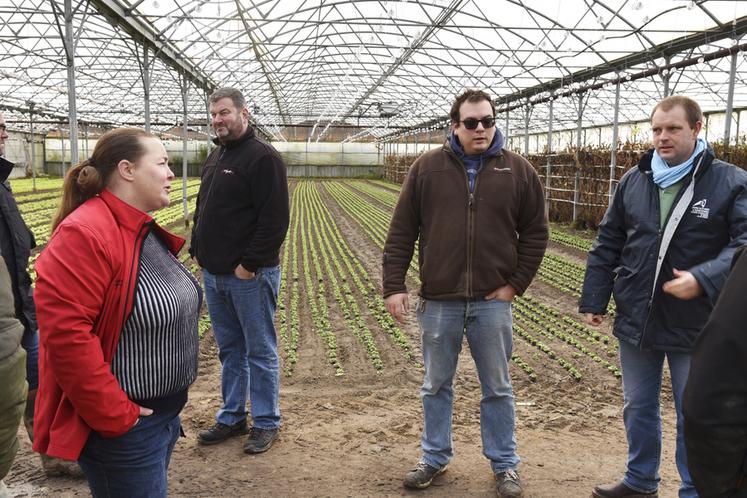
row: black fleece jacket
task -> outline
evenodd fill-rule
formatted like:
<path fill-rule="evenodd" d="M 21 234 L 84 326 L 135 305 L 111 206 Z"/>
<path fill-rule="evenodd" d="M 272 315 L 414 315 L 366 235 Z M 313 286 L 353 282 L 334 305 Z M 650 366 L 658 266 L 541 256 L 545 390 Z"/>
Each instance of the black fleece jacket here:
<path fill-rule="evenodd" d="M 221 145 L 212 151 L 204 165 L 194 218 L 194 224 L 189 252 L 203 268 L 214 274 L 232 274 L 237 265 L 241 264 L 247 271 L 255 271 L 260 267 L 279 265 L 279 251 L 285 237 L 289 222 L 289 202 L 286 169 L 278 152 L 269 144 L 257 138 L 251 126 L 245 134 L 236 140 Z"/>

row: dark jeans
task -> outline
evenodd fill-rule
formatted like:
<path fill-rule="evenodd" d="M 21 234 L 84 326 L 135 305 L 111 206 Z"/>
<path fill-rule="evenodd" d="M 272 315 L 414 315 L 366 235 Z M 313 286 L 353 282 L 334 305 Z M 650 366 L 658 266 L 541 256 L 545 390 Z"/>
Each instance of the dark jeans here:
<path fill-rule="evenodd" d="M 38 331 L 26 328 L 22 336 L 21 345 L 27 354 L 26 359 L 26 378 L 29 390 L 34 390 L 38 388 L 38 358 L 39 338 Z"/>
<path fill-rule="evenodd" d="M 167 471 L 172 451 L 179 436 L 181 427 L 179 415 L 182 405 L 162 410 L 155 410 L 151 416 L 141 416 L 137 424 L 124 435 L 113 438 L 104 438 L 94 432 L 91 433 L 82 452 L 78 463 L 86 476 L 94 498 L 161 498 L 167 496 Z"/>

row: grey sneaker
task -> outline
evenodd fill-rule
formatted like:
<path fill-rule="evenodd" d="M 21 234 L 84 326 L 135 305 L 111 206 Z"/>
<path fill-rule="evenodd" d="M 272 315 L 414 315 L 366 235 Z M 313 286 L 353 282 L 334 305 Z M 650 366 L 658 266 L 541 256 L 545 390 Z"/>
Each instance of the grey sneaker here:
<path fill-rule="evenodd" d="M 269 429 L 263 429 L 255 427 L 251 427 L 249 430 L 249 436 L 243 447 L 244 452 L 250 454 L 255 454 L 264 452 L 270 449 L 276 439 L 278 438 L 279 432 L 279 428 Z"/>
<path fill-rule="evenodd" d="M 434 467 L 424 462 L 419 462 L 416 467 L 416 468 L 407 473 L 403 483 L 405 487 L 415 489 L 423 489 L 429 487 L 435 477 L 445 472 L 446 466 L 439 468 Z"/>
<path fill-rule="evenodd" d="M 519 476 L 516 470 L 510 469 L 509 470 L 495 474 L 495 478 L 497 482 L 497 496 L 500 498 L 520 498 L 523 496 L 523 492 Z"/>

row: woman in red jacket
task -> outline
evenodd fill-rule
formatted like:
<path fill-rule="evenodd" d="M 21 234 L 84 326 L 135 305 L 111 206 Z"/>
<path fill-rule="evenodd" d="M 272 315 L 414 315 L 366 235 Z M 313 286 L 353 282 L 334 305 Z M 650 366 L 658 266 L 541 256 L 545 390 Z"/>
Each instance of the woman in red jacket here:
<path fill-rule="evenodd" d="M 202 296 L 199 284 L 175 256 L 185 241 L 159 228 L 149 213 L 168 205 L 172 176 L 165 148 L 155 136 L 138 129 L 117 129 L 104 134 L 98 141 L 91 157 L 71 170 L 64 181 L 62 204 L 53 222 L 53 235 L 36 262 L 37 279 L 35 293 L 40 333 L 39 388 L 36 403 L 34 450 L 50 456 L 78 461 L 87 478 L 94 497 L 132 496 L 162 497 L 167 493 L 166 473 L 171 452 L 180 433 L 179 414 L 187 399 L 187 389 L 196 377 L 198 344 L 197 325 Z"/>

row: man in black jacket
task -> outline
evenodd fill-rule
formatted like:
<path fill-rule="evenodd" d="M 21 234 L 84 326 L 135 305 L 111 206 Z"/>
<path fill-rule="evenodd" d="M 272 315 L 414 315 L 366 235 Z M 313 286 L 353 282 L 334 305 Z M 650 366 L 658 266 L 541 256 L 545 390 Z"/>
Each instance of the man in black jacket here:
<path fill-rule="evenodd" d="M 279 253 L 289 222 L 289 205 L 286 169 L 278 153 L 272 146 L 257 138 L 248 121 L 249 115 L 243 95 L 234 88 L 220 88 L 210 96 L 210 110 L 217 147 L 206 160 L 195 213 L 190 252 L 203 270 L 206 300 L 222 366 L 221 385 L 223 404 L 212 427 L 198 433 L 198 442 L 206 445 L 219 443 L 234 435 L 250 433 L 243 450 L 247 453 L 260 453 L 268 450 L 277 438 L 281 420 L 278 401 L 279 389 L 279 363 L 274 317 L 280 281 Z M 251 402 L 252 427 L 248 429 L 246 405 L 247 391 Z"/>
<path fill-rule="evenodd" d="M 680 498 L 698 497 L 688 470 L 683 435 L 682 398 L 689 370 L 693 345 L 728 275 L 730 262 L 736 248 L 747 242 L 747 172 L 715 158 L 707 143 L 697 137 L 702 125 L 702 113 L 697 103 L 687 97 L 673 96 L 658 102 L 651 115 L 654 149 L 643 156 L 638 165 L 623 176 L 602 222 L 594 245 L 588 256 L 586 274 L 579 308 L 590 325 L 601 325 L 610 296 L 614 294 L 617 311 L 613 331 L 619 342 L 624 401 L 623 415 L 628 443 L 627 471 L 619 483 L 594 488 L 593 496 L 598 498 L 657 497 L 661 443 L 661 422 L 659 405 L 664 357 L 668 361 L 677 416 L 677 438 L 676 461 L 681 480 Z"/>
<path fill-rule="evenodd" d="M 747 319 L 747 307 L 744 302 L 747 291 L 747 258 L 743 247 L 735 256 L 733 268 L 708 322 L 698 337 L 693 350 L 690 375 L 683 398 L 684 427 L 689 469 L 701 498 L 742 497 L 747 496 L 747 337 L 745 330 Z"/>

